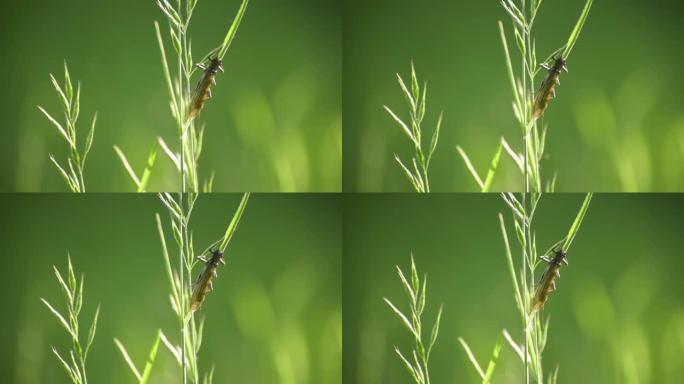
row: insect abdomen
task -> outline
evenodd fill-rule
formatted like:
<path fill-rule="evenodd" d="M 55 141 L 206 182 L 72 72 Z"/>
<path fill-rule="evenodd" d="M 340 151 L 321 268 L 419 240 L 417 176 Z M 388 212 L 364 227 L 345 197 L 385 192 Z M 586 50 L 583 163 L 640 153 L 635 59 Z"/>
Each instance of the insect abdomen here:
<path fill-rule="evenodd" d="M 195 311 L 195 310 L 199 309 L 208 294 L 212 288 L 212 282 L 216 275 L 217 266 L 208 266 L 202 273 L 199 278 L 193 290 L 191 301 L 191 310 Z"/>
<path fill-rule="evenodd" d="M 210 59 L 209 66 L 205 67 L 199 63 L 200 68 L 204 69 L 204 72 L 195 90 L 195 93 L 190 105 L 189 118 L 193 118 L 197 116 L 203 107 L 207 100 L 211 98 L 211 86 L 215 84 L 215 78 L 218 71 L 223 71 L 222 61 L 216 57 Z"/>
<path fill-rule="evenodd" d="M 545 304 L 547 302 L 550 295 L 556 288 L 556 280 L 560 275 L 559 271 L 563 263 L 567 264 L 566 255 L 563 250 L 558 250 L 552 260 L 544 259 L 549 262 L 549 265 L 543 274 L 535 293 L 532 303 L 532 311 L 534 312 L 540 310 Z"/>
<path fill-rule="evenodd" d="M 211 87 L 215 82 L 215 73 L 205 73 L 203 77 L 198 85 L 195 95 L 193 99 L 191 109 L 189 115 L 191 119 L 197 116 L 203 107 L 206 101 L 211 98 Z"/>
<path fill-rule="evenodd" d="M 541 309 L 547 301 L 550 295 L 555 289 L 555 279 L 557 278 L 560 267 L 560 264 L 551 266 L 545 272 L 540 283 L 535 292 L 535 295 L 533 301 L 533 312 Z"/>
<path fill-rule="evenodd" d="M 551 100 L 555 98 L 555 89 L 559 82 L 559 78 L 562 70 L 567 70 L 565 66 L 566 62 L 563 58 L 557 58 L 553 66 L 549 68 L 549 72 L 542 82 L 538 93 L 535 99 L 533 110 L 533 117 L 538 118 L 542 116 L 547 108 Z"/>

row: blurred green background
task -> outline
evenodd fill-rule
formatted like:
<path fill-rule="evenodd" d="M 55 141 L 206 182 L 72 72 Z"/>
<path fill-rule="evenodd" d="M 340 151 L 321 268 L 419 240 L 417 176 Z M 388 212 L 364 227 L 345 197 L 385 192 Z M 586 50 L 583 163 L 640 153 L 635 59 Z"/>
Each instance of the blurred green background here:
<path fill-rule="evenodd" d="M 114 336 L 122 341 L 139 367 L 144 365 L 158 328 L 162 328 L 171 341 L 178 342 L 179 330 L 168 299 L 169 291 L 154 215 L 162 212 L 167 232 L 167 240 L 172 242 L 166 213 L 155 195 L 104 194 L 81 196 L 44 194 L 40 195 L 0 195 L 0 206 L 4 219 L 0 224 L 1 268 L 3 272 L 0 288 L 6 295 L 0 330 L 0 383 L 67 383 L 68 379 L 49 348 L 52 344 L 62 351 L 70 344 L 65 331 L 38 298 L 44 297 L 62 311 L 65 305 L 52 270 L 52 264 L 65 271 L 69 251 L 77 272 L 85 273 L 84 324 L 88 328 L 97 303 L 102 305 L 97 335 L 88 359 L 89 381 L 95 383 L 133 383 L 134 378 L 113 343 Z M 227 266 L 220 268 L 214 289 L 200 311 L 206 319 L 200 362 L 202 371 L 216 365 L 215 383 L 339 383 L 341 375 L 341 204 L 335 197 L 322 195 L 252 195 L 239 227 L 227 251 Z M 203 248 L 222 235 L 240 200 L 240 195 L 200 195 L 191 224 L 197 248 Z M 179 369 L 171 354 L 161 345 L 150 383 L 179 383 Z"/>
<path fill-rule="evenodd" d="M 56 117 L 61 116 L 57 95 L 48 78 L 50 72 L 61 82 L 63 75 L 63 60 L 67 60 L 73 81 L 82 82 L 80 129 L 83 140 L 96 110 L 99 115 L 94 145 L 86 169 L 86 184 L 89 191 L 135 191 L 133 185 L 112 148 L 115 143 L 126 153 L 137 172 L 142 172 L 149 152 L 160 135 L 174 148 L 178 148 L 175 123 L 171 115 L 153 23 L 158 20 L 167 33 L 165 18 L 154 2 L 133 0 L 98 2 L 84 0 L 42 1 L 5 1 L 0 17 L 0 81 L 4 89 L 0 94 L 0 125 L 4 133 L 0 145 L 0 191 L 65 191 L 66 187 L 48 158 L 48 152 L 65 159 L 67 147 L 63 139 L 36 107 L 40 104 Z M 201 114 L 200 123 L 206 123 L 205 147 L 200 162 L 200 175 L 203 180 L 216 172 L 214 191 L 341 191 L 341 3 L 336 0 L 257 0 L 250 3 L 233 45 L 224 61 L 225 73 L 218 76 L 213 98 Z M 240 0 L 199 0 L 189 31 L 196 62 L 221 42 L 240 5 Z M 150 190 L 178 190 L 178 177 L 167 157 L 160 152 L 150 183 Z M 167 35 L 166 54 L 173 52 Z"/>
<path fill-rule="evenodd" d="M 445 304 L 440 333 L 431 358 L 432 382 L 437 383 L 480 383 L 479 378 L 456 339 L 461 336 L 468 342 L 482 365 L 486 365 L 503 327 L 520 341 L 522 330 L 506 261 L 497 215 L 501 211 L 511 225 L 509 210 L 497 195 L 418 195 L 349 195 L 345 200 L 343 275 L 343 332 L 344 336 L 343 371 L 344 383 L 409 383 L 409 376 L 393 350 L 394 344 L 408 352 L 413 342 L 407 330 L 381 299 L 386 296 L 402 310 L 408 309 L 405 292 L 396 273 L 395 264 L 407 271 L 410 266 L 410 252 L 414 253 L 419 272 L 428 274 L 427 305 L 424 316 L 430 332 L 440 303 Z M 684 373 L 684 284 L 680 276 L 684 268 L 681 247 L 681 230 L 683 223 L 684 197 L 679 195 L 599 195 L 594 196 L 589 211 L 569 253 L 569 266 L 564 268 L 556 290 L 543 310 L 551 319 L 547 347 L 543 359 L 547 374 L 560 365 L 558 383 L 680 383 Z M 544 195 L 537 212 L 536 230 L 538 248 L 546 249 L 566 234 L 585 196 L 577 194 Z M 519 383 L 523 381 L 522 363 L 509 345 L 505 343 L 493 379 L 494 383 Z M 509 224 L 508 232 L 512 244 L 516 244 L 514 231 Z M 515 249 L 514 259 L 519 260 L 519 250 Z"/>
<path fill-rule="evenodd" d="M 415 62 L 419 78 L 428 82 L 428 109 L 423 128 L 431 136 L 440 111 L 444 111 L 444 122 L 438 148 L 433 160 L 431 183 L 433 191 L 474 191 L 477 187 L 454 148 L 458 144 L 465 148 L 480 173 L 486 172 L 500 137 L 504 136 L 518 150 L 522 150 L 520 131 L 512 113 L 512 99 L 497 22 L 504 19 L 511 52 L 517 54 L 510 19 L 498 1 L 462 1 L 434 0 L 426 4 L 405 0 L 346 0 L 344 11 L 344 91 L 343 102 L 344 134 L 344 189 L 351 191 L 408 191 L 410 186 L 391 155 L 396 152 L 406 159 L 412 154 L 411 143 L 382 108 L 385 103 L 404 118 L 409 114 L 395 75 L 398 71 L 405 79 L 409 77 L 411 59 Z M 557 98 L 543 117 L 549 128 L 546 151 L 549 156 L 542 164 L 545 179 L 558 172 L 557 191 L 684 191 L 684 79 L 680 69 L 684 56 L 681 47 L 683 2 L 671 0 L 596 1 L 568 63 L 569 73 L 562 76 Z M 540 60 L 565 43 L 584 5 L 585 0 L 547 0 L 542 3 L 535 26 L 537 53 Z M 505 155 L 493 185 L 494 190 L 520 190 L 521 177 L 510 158 Z"/>

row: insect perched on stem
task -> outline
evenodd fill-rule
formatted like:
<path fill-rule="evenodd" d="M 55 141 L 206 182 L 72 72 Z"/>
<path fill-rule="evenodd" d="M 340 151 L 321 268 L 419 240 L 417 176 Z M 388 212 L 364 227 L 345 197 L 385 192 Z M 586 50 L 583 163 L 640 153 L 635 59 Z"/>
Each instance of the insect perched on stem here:
<path fill-rule="evenodd" d="M 566 254 L 561 248 L 553 251 L 555 256 L 551 259 L 545 256 L 540 258 L 548 263 L 548 265 L 541 278 L 536 289 L 532 304 L 532 311 L 534 312 L 543 308 L 549 297 L 556 287 L 556 280 L 560 275 L 559 270 L 563 264 L 568 265 Z"/>
<path fill-rule="evenodd" d="M 213 288 L 213 281 L 216 277 L 219 264 L 225 264 L 224 258 L 224 254 L 217 249 L 211 251 L 211 257 L 207 259 L 206 257 L 200 256 L 199 259 L 205 262 L 204 268 L 198 277 L 193 288 L 190 304 L 191 310 L 194 311 L 200 308 L 206 297 Z"/>
<path fill-rule="evenodd" d="M 192 119 L 196 117 L 200 112 L 207 100 L 211 98 L 211 86 L 216 84 L 215 76 L 219 71 L 224 72 L 222 60 L 217 57 L 219 56 L 207 57 L 208 63 L 200 63 L 196 66 L 204 71 L 197 85 L 190 105 L 189 118 Z"/>
<path fill-rule="evenodd" d="M 560 84 L 559 78 L 562 71 L 567 72 L 566 61 L 561 55 L 553 58 L 554 62 L 550 67 L 547 63 L 540 64 L 544 69 L 548 70 L 548 73 L 542 82 L 539 90 L 535 98 L 533 110 L 533 116 L 535 119 L 541 117 L 552 99 L 555 98 L 555 87 Z"/>

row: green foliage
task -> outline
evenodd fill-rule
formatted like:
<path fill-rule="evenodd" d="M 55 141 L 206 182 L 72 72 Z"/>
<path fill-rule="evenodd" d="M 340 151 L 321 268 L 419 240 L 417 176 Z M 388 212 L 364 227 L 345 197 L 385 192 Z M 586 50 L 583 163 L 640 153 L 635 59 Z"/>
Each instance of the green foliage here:
<path fill-rule="evenodd" d="M 423 148 L 422 137 L 422 130 L 421 125 L 426 113 L 426 105 L 427 83 L 424 83 L 422 90 L 419 84 L 414 65 L 411 62 L 411 89 L 409 90 L 401 76 L 397 74 L 398 82 L 403 92 L 409 108 L 410 120 L 410 124 L 407 124 L 400 118 L 387 106 L 383 106 L 389 115 L 399 124 L 403 131 L 411 141 L 415 152 L 410 165 L 406 166 L 404 162 L 400 159 L 399 155 L 395 154 L 395 159 L 402 169 L 416 191 L 421 193 L 430 192 L 430 187 L 428 175 L 428 171 L 430 163 L 438 142 L 442 121 L 442 114 L 440 113 L 436 128 L 434 131 L 428 148 Z"/>
<path fill-rule="evenodd" d="M 489 192 L 491 188 L 498 166 L 503 148 L 505 143 L 503 136 L 491 161 L 490 166 L 485 179 L 483 181 L 478 173 L 464 149 L 457 145 L 456 148 L 463 160 L 467 168 L 479 186 L 481 192 Z"/>
<path fill-rule="evenodd" d="M 114 341 L 126 362 L 138 381 L 138 384 L 145 384 L 148 382 L 156 357 L 161 338 L 164 337 L 163 332 L 159 330 L 152 346 L 144 369 L 142 373 L 138 370 L 123 344 L 119 340 L 115 338 Z"/>
<path fill-rule="evenodd" d="M 193 57 L 191 39 L 187 31 L 198 0 L 178 1 L 175 7 L 166 0 L 156 0 L 157 4 L 169 23 L 169 34 L 177 61 L 177 69 L 174 78 L 170 69 L 159 24 L 155 22 L 156 35 L 162 57 L 163 73 L 170 97 L 171 114 L 177 125 L 180 150 L 176 152 L 168 149 L 167 145 L 163 145 L 165 152 L 176 167 L 181 177 L 181 191 L 200 192 L 200 185 L 198 171 L 198 164 L 202 149 L 204 134 L 204 127 L 196 128 L 196 118 L 190 116 L 191 104 L 194 92 L 191 87 L 191 79 L 196 70 L 196 63 Z M 239 10 L 221 45 L 203 57 L 207 58 L 214 54 L 221 58 L 225 56 L 241 22 L 249 1 L 243 0 Z M 205 182 L 204 185 L 210 186 L 212 182 Z"/>
<path fill-rule="evenodd" d="M 244 212 L 249 198 L 249 193 L 245 193 L 223 236 L 206 248 L 203 252 L 196 254 L 189 225 L 198 195 L 194 193 L 180 194 L 176 199 L 169 193 L 159 194 L 160 199 L 167 210 L 171 219 L 171 226 L 173 235 L 178 251 L 178 266 L 175 270 L 171 263 L 171 259 L 160 215 L 156 216 L 157 225 L 162 246 L 165 267 L 171 288 L 170 296 L 172 307 L 177 319 L 180 332 L 180 346 L 176 346 L 161 335 L 165 345 L 176 358 L 182 370 L 184 383 L 189 382 L 195 384 L 200 384 L 200 375 L 198 365 L 198 355 L 201 345 L 204 327 L 204 320 L 195 321 L 195 312 L 190 307 L 190 292 L 188 288 L 194 275 L 193 270 L 198 258 L 209 253 L 213 250 L 218 249 L 225 252 Z M 213 367 L 210 373 L 205 374 L 204 381 L 210 383 L 213 377 Z"/>
<path fill-rule="evenodd" d="M 83 296 L 84 278 L 82 275 L 78 284 L 77 280 L 73 267 L 70 256 L 68 256 L 68 273 L 66 282 L 57 268 L 53 266 L 54 272 L 66 302 L 67 311 L 65 316 L 56 309 L 45 299 L 41 297 L 41 300 L 59 321 L 71 338 L 72 345 L 68 353 L 68 357 L 64 358 L 58 351 L 56 347 L 52 347 L 53 352 L 59 361 L 73 384 L 87 384 L 86 363 L 87 358 L 96 333 L 98 318 L 99 318 L 100 306 L 98 305 L 86 339 L 83 344 L 79 333 L 80 327 L 80 314 L 83 303 Z"/>
<path fill-rule="evenodd" d="M 486 371 L 481 367 L 467 343 L 464 339 L 459 337 L 459 341 L 464 350 L 473 366 L 477 370 L 478 374 L 482 380 L 482 384 L 491 384 L 491 380 L 497 363 L 499 358 L 502 345 L 502 343 L 499 339 L 495 345 L 493 350 L 492 355 L 487 365 Z"/>
<path fill-rule="evenodd" d="M 387 298 L 382 298 L 412 334 L 416 345 L 407 359 L 397 346 L 395 351 L 408 371 L 415 383 L 420 384 L 430 384 L 429 365 L 429 360 L 432 349 L 437 339 L 442 313 L 442 307 L 441 305 L 427 343 L 423 339 L 423 330 L 422 315 L 426 305 L 427 275 L 424 275 L 422 282 L 419 277 L 413 256 L 411 254 L 411 282 L 408 281 L 399 266 L 397 266 L 397 272 L 401 280 L 409 300 L 410 310 L 410 316 L 407 316 L 400 310 Z"/>
<path fill-rule="evenodd" d="M 145 192 L 148 184 L 157 155 L 157 149 L 156 144 L 153 148 L 148 156 L 146 168 L 144 169 L 141 177 L 139 177 L 133 169 L 124 153 L 118 146 L 114 145 L 114 150 L 120 159 L 124 167 L 135 184 L 137 188 L 137 192 Z"/>
<path fill-rule="evenodd" d="M 540 256 L 537 251 L 534 225 L 534 216 L 541 198 L 541 194 L 532 194 L 531 207 L 527 209 L 513 193 L 507 193 L 502 196 L 513 213 L 514 226 L 518 241 L 521 248 L 522 262 L 518 266 L 514 261 L 503 215 L 499 214 L 500 227 L 504 241 L 508 268 L 514 288 L 514 295 L 516 306 L 519 312 L 524 331 L 524 343 L 522 347 L 515 342 L 513 338 L 504 331 L 507 341 L 518 352 L 525 366 L 526 382 L 529 383 L 529 369 L 538 384 L 544 383 L 542 360 L 542 356 L 547 340 L 549 324 L 549 318 L 544 319 L 541 313 L 533 310 L 533 298 L 535 294 L 536 270 L 544 257 L 551 256 L 560 247 L 567 254 L 570 246 L 579 230 L 592 198 L 592 193 L 587 194 L 566 236 L 554 244 Z"/>
<path fill-rule="evenodd" d="M 77 136 L 77 122 L 80 111 L 80 93 L 81 87 L 79 82 L 76 88 L 75 95 L 66 62 L 64 64 L 64 82 L 62 87 L 51 73 L 50 75 L 51 81 L 59 97 L 64 115 L 64 124 L 60 123 L 48 113 L 45 109 L 40 106 L 37 107 L 57 129 L 69 146 L 69 155 L 66 166 L 57 161 L 54 156 L 50 154 L 50 159 L 72 192 L 86 192 L 84 175 L 83 175 L 87 157 L 91 149 L 93 143 L 95 127 L 97 119 L 97 112 L 94 116 L 87 136 L 82 148 L 79 148 Z"/>

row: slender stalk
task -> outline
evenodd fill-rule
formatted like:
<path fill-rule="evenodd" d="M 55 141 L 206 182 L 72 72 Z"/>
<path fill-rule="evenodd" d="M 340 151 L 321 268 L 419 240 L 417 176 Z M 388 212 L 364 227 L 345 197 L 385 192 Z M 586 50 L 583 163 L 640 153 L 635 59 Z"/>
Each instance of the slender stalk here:
<path fill-rule="evenodd" d="M 183 215 L 180 221 L 181 229 L 179 266 L 180 284 L 180 310 L 181 316 L 179 316 L 180 324 L 181 342 L 181 361 L 183 384 L 187 384 L 186 344 L 185 342 L 186 336 L 186 323 L 185 319 L 186 313 L 186 291 L 184 259 L 185 248 L 187 244 L 187 239 L 185 235 L 187 226 L 187 222 L 186 217 L 187 213 L 184 208 L 184 200 L 185 190 L 179 194 L 179 203 L 180 209 Z M 183 188 L 185 188 L 184 178 L 181 172 L 181 176 L 183 179 Z"/>

